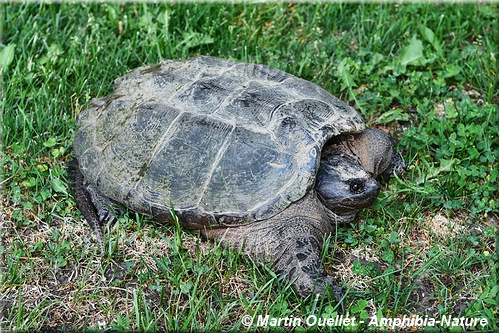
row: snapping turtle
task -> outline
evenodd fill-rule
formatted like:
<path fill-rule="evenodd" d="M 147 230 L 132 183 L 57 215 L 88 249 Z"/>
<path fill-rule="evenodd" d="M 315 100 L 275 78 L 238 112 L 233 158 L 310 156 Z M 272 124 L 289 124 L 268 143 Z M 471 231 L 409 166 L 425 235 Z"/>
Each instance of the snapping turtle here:
<path fill-rule="evenodd" d="M 321 268 L 321 251 L 323 239 L 335 231 L 335 223 L 351 221 L 359 210 L 373 204 L 380 190 L 376 177 L 402 173 L 406 167 L 400 155 L 392 146 L 391 137 L 380 130 L 366 129 L 363 120 L 355 110 L 316 85 L 279 70 L 263 65 L 240 63 L 210 57 L 200 56 L 184 62 L 165 60 L 156 65 L 141 67 L 116 80 L 116 90 L 109 96 L 92 101 L 91 107 L 78 116 L 78 128 L 73 145 L 73 159 L 69 165 L 69 174 L 78 206 L 97 234 L 103 249 L 101 222 L 114 219 L 112 205 L 118 203 L 134 211 L 155 216 L 159 220 L 172 221 L 172 206 L 182 226 L 201 230 L 202 235 L 245 253 L 273 266 L 276 271 L 287 275 L 300 295 L 307 296 L 313 292 L 322 293 L 329 285 L 337 298 L 342 291 Z"/>

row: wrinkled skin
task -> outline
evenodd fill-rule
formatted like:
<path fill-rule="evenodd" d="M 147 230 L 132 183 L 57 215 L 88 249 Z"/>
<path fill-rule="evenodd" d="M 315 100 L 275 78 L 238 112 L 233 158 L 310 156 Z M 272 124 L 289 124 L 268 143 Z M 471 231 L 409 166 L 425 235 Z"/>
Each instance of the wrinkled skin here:
<path fill-rule="evenodd" d="M 392 177 L 394 173 L 399 177 L 405 171 L 407 167 L 398 151 L 393 148 L 393 138 L 386 133 L 378 129 L 369 128 L 359 134 L 353 135 L 352 134 L 342 135 L 335 140 L 345 149 L 345 154 L 352 156 L 357 158 L 359 164 L 375 178 L 381 177 L 385 179 Z"/>

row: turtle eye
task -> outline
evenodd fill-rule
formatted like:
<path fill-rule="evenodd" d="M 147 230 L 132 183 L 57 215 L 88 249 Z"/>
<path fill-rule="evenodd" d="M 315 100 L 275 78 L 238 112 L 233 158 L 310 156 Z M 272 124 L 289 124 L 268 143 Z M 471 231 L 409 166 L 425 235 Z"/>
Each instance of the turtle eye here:
<path fill-rule="evenodd" d="M 350 191 L 354 193 L 358 193 L 364 191 L 365 186 L 363 181 L 357 179 L 355 180 L 351 180 L 349 183 L 350 187 Z"/>

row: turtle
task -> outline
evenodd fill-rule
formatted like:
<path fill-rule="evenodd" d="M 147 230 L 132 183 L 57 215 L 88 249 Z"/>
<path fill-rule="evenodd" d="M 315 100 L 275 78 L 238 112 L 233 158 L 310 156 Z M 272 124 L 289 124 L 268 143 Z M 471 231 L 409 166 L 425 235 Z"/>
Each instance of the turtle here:
<path fill-rule="evenodd" d="M 114 220 L 119 213 L 115 209 L 116 205 L 136 212 L 153 216 L 155 220 L 171 223 L 176 215 L 179 224 L 189 229 L 199 230 L 202 237 L 241 252 L 270 267 L 290 281 L 301 297 L 332 291 L 337 300 L 342 297 L 342 289 L 322 267 L 321 254 L 324 239 L 335 232 L 338 223 L 351 222 L 359 211 L 373 204 L 381 190 L 377 177 L 401 176 L 406 167 L 401 155 L 394 147 L 392 136 L 378 129 L 368 128 L 356 110 L 317 85 L 270 66 L 239 62 L 207 56 L 198 56 L 187 60 L 163 60 L 159 63 L 140 67 L 115 80 L 115 90 L 108 96 L 92 100 L 90 107 L 78 115 L 71 160 L 68 164 L 68 174 L 78 208 L 96 233 L 103 252 L 102 223 Z"/>

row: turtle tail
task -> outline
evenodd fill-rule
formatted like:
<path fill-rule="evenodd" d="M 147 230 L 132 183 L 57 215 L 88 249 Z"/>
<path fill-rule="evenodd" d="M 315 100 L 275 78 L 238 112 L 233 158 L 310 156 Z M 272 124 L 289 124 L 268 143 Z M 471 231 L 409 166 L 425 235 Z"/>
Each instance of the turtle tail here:
<path fill-rule="evenodd" d="M 100 247 L 101 253 L 105 254 L 104 238 L 103 236 L 101 224 L 94 204 L 93 204 L 91 196 L 87 189 L 86 181 L 80 170 L 79 165 L 77 160 L 73 158 L 67 163 L 67 170 L 70 182 L 70 183 L 77 206 L 82 213 L 87 222 L 96 236 Z"/>

